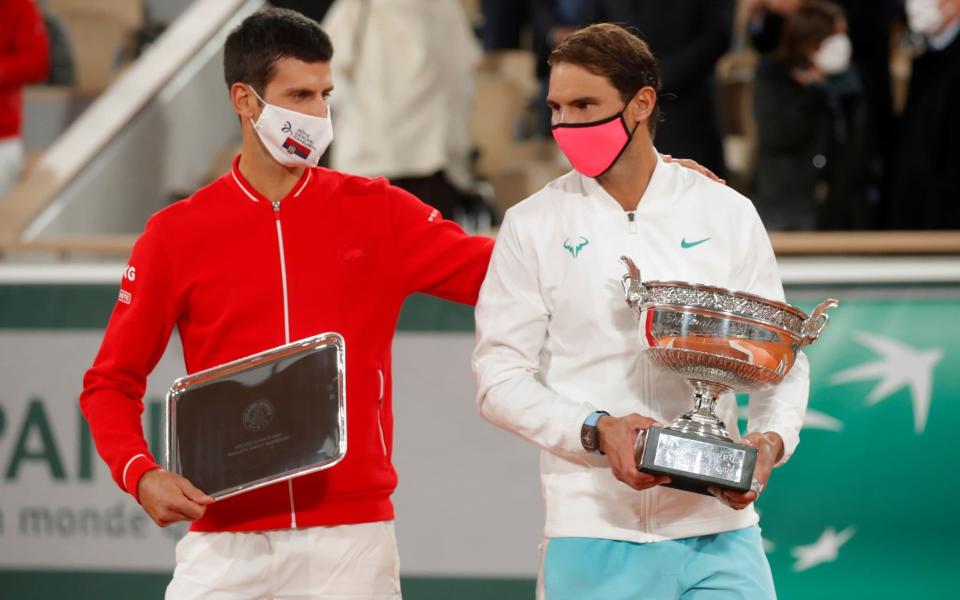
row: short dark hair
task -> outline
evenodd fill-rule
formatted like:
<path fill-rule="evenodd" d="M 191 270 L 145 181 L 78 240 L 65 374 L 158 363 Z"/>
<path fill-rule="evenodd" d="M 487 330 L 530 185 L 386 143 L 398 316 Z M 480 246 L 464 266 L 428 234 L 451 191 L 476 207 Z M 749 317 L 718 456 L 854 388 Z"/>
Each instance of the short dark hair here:
<path fill-rule="evenodd" d="M 321 28 L 317 22 L 295 11 L 277 8 L 271 8 L 256 13 L 248 17 L 228 35 L 224 48 L 224 75 L 228 88 L 239 82 L 247 83 L 262 94 L 269 81 L 274 77 L 277 63 L 281 58 L 290 57 L 307 62 L 329 62 L 333 55 L 333 48 L 329 37 Z"/>
<path fill-rule="evenodd" d="M 650 86 L 659 94 L 661 86 L 660 74 L 656 60 L 648 45 L 638 34 L 612 23 L 599 23 L 577 30 L 558 45 L 549 56 L 549 64 L 567 63 L 579 66 L 594 74 L 607 78 L 618 91 L 622 100 L 626 103 L 643 87 Z M 660 117 L 659 102 L 656 102 L 647 124 L 650 134 L 654 136 Z"/>
<path fill-rule="evenodd" d="M 799 9 L 786 18 L 776 56 L 781 62 L 792 68 L 806 68 L 810 66 L 810 61 L 807 55 L 807 51 L 820 45 L 824 40 L 835 32 L 837 22 L 845 17 L 842 7 L 827 1 L 817 0 L 806 0 Z"/>

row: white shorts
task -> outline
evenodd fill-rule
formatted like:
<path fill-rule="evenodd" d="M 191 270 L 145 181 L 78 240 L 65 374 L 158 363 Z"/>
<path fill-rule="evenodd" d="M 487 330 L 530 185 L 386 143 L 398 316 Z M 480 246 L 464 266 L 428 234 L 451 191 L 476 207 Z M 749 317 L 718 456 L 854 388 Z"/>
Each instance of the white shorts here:
<path fill-rule="evenodd" d="M 399 560 L 393 521 L 363 524 L 243 533 L 220 532 L 210 533 L 188 533 L 176 546 L 176 567 L 165 600 L 214 600 L 305 599 L 400 600 Z"/>

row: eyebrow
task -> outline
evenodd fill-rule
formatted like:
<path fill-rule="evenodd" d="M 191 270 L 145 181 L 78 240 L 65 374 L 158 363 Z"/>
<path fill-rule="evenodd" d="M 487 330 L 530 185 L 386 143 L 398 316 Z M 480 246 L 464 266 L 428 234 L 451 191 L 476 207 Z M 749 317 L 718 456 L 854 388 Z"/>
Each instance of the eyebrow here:
<path fill-rule="evenodd" d="M 595 104 L 600 102 L 599 98 L 593 97 L 586 96 L 588 97 L 579 97 L 569 101 L 565 104 L 588 103 L 593 103 Z M 560 103 L 555 100 L 548 97 L 546 101 L 548 105 L 560 105 Z"/>
<path fill-rule="evenodd" d="M 286 90 L 285 94 L 291 96 L 299 94 L 316 94 L 315 90 L 311 88 L 290 88 Z M 334 90 L 334 86 L 331 85 L 320 92 L 322 94 L 329 94 Z"/>

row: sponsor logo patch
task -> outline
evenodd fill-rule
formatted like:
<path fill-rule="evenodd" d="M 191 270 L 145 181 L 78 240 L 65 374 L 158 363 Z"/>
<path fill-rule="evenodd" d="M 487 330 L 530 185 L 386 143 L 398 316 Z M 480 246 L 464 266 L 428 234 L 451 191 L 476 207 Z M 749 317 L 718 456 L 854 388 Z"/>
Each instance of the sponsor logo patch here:
<path fill-rule="evenodd" d="M 282 145 L 288 154 L 292 154 L 304 159 L 308 158 L 311 150 L 291 137 L 287 137 Z"/>

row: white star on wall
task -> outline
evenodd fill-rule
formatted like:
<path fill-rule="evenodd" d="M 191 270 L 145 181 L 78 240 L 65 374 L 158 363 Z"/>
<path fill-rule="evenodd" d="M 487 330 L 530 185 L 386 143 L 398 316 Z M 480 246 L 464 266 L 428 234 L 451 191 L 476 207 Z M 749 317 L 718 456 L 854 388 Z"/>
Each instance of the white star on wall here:
<path fill-rule="evenodd" d="M 840 432 L 843 428 L 843 422 L 836 418 L 822 412 L 808 409 L 804 417 L 803 426 L 804 429 L 819 429 Z"/>
<path fill-rule="evenodd" d="M 807 429 L 818 429 L 838 432 L 843 429 L 843 422 L 825 413 L 807 408 L 803 421 L 802 428 Z M 738 408 L 738 416 L 740 420 L 748 420 L 749 411 L 748 406 L 744 405 Z"/>
<path fill-rule="evenodd" d="M 797 560 L 793 566 L 793 570 L 797 572 L 806 570 L 823 563 L 835 561 L 838 557 L 839 549 L 853 537 L 856 530 L 852 527 L 848 527 L 838 534 L 832 526 L 823 531 L 818 540 L 810 545 L 794 547 L 790 552 Z"/>
<path fill-rule="evenodd" d="M 906 386 L 909 386 L 912 398 L 915 430 L 918 434 L 924 431 L 931 401 L 933 381 L 933 370 L 943 357 L 943 349 L 918 350 L 894 340 L 863 332 L 858 332 L 853 335 L 857 341 L 880 356 L 880 360 L 860 365 L 834 374 L 830 381 L 832 385 L 880 378 L 879 382 L 867 397 L 868 404 L 872 406 Z"/>

